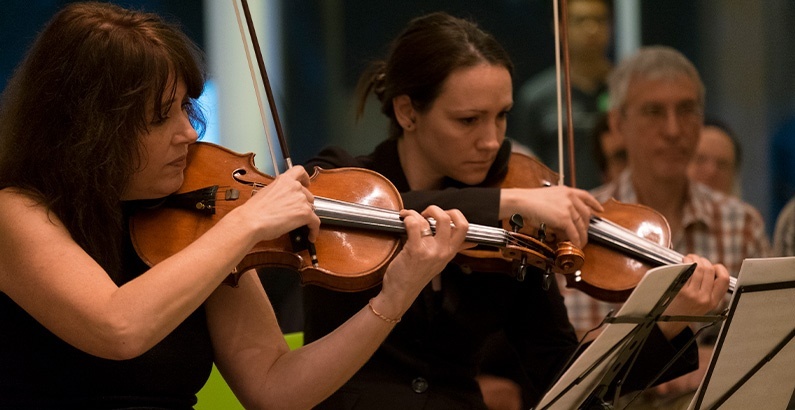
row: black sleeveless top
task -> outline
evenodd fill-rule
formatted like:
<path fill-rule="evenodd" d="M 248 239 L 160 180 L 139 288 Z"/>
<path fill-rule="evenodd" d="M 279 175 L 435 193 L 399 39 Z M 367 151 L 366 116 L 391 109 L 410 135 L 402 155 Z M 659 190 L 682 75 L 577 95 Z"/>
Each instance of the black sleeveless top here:
<path fill-rule="evenodd" d="M 208 379 L 212 367 L 213 353 L 208 332 L 204 308 L 200 307 L 162 341 L 142 355 L 133 359 L 120 361 L 103 359 L 85 353 L 64 342 L 41 325 L 6 295 L 0 292 L 0 408 L 77 408 L 81 409 L 132 408 L 166 408 L 175 409 L 190 408 L 197 403 L 196 394 Z M 130 278 L 140 275 L 148 267 L 137 257 L 128 239 L 125 246 L 124 267 Z"/>

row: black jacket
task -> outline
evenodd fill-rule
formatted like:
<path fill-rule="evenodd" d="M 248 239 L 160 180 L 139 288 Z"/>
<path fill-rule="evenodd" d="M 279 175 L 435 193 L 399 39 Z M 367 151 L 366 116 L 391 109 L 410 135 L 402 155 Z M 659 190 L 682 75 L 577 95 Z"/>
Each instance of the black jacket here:
<path fill-rule="evenodd" d="M 485 408 L 474 376 L 478 373 L 483 347 L 494 333 L 503 332 L 520 361 L 518 379 L 525 391 L 525 401 L 534 405 L 554 380 L 577 346 L 575 334 L 569 321 L 563 299 L 554 283 L 549 290 L 542 289 L 540 272 L 531 272 L 523 283 L 506 274 L 477 272 L 465 273 L 455 264 L 449 264 L 442 273 L 441 291 L 425 288 L 381 347 L 361 370 L 342 388 L 321 406 L 328 408 L 414 408 Z M 462 211 L 470 223 L 497 227 L 500 189 L 493 187 L 507 169 L 511 146 L 505 142 L 485 182 L 480 187 L 471 187 L 452 180 L 446 181 L 442 190 L 411 192 L 399 161 L 396 140 L 387 140 L 379 145 L 371 155 L 355 157 L 338 148 L 328 148 L 304 165 L 311 175 L 315 168 L 361 167 L 376 171 L 391 181 L 402 194 L 405 207 L 420 211 L 432 203 L 444 209 L 456 208 Z M 362 292 L 342 293 L 309 285 L 305 290 L 305 342 L 311 342 L 329 333 L 362 308 L 379 291 L 378 287 Z M 653 359 L 670 358 L 677 350 L 657 330 L 645 346 L 656 352 Z M 661 366 L 635 366 L 642 372 L 633 379 L 646 380 Z M 687 371 L 695 369 L 697 356 L 694 348 L 686 361 L 680 361 Z M 630 382 L 623 390 L 633 388 Z M 674 373 L 681 374 L 681 368 Z"/>

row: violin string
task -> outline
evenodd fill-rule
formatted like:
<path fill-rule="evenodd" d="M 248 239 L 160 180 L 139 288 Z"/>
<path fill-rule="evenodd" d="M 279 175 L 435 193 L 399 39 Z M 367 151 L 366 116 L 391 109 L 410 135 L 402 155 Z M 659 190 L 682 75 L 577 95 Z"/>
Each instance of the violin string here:
<path fill-rule="evenodd" d="M 354 227 L 369 226 L 392 232 L 405 233 L 405 226 L 400 218 L 398 211 L 367 205 L 320 197 L 315 197 L 315 211 L 321 219 L 330 222 Z M 662 246 L 610 221 L 593 216 L 588 230 L 591 237 L 608 245 L 612 244 L 623 250 L 661 265 L 665 265 L 681 263 L 683 256 L 674 250 Z M 529 249 L 538 249 L 535 245 L 501 228 L 470 224 L 467 234 L 467 240 L 480 244 L 498 246 L 513 245 Z M 730 291 L 735 289 L 736 278 L 731 277 L 730 282 Z M 435 220 L 428 218 L 431 228 L 435 229 Z"/>
<path fill-rule="evenodd" d="M 359 227 L 366 226 L 389 232 L 404 233 L 405 228 L 398 211 L 357 203 L 322 197 L 315 197 L 314 205 L 316 214 L 324 221 L 340 226 Z M 539 246 L 532 242 L 521 238 L 502 228 L 474 224 L 470 224 L 467 234 L 467 240 L 474 243 L 499 247 L 514 246 L 527 249 L 539 250 Z M 247 182 L 254 188 L 261 189 L 267 185 L 257 182 Z M 428 218 L 431 229 L 435 231 L 435 222 L 432 218 Z"/>
<path fill-rule="evenodd" d="M 682 256 L 674 251 L 642 237 L 635 233 L 610 221 L 597 217 L 592 217 L 589 229 L 589 235 L 594 239 L 603 241 L 607 245 L 613 245 L 633 254 L 661 265 L 675 264 L 681 262 Z"/>
<path fill-rule="evenodd" d="M 371 206 L 357 203 L 353 203 L 321 197 L 315 197 L 315 207 L 320 216 L 328 222 L 343 223 L 354 227 L 363 224 L 384 229 L 393 232 L 406 232 L 398 211 Z M 518 247 L 537 250 L 539 246 L 527 240 L 522 239 L 501 228 L 475 224 L 470 224 L 467 234 L 467 240 L 475 243 L 500 247 L 511 245 Z M 432 218 L 428 218 L 431 228 L 435 230 L 435 222 Z"/>
<path fill-rule="evenodd" d="M 331 222 L 353 226 L 360 225 L 365 225 L 380 228 L 393 232 L 404 232 L 405 228 L 398 211 L 357 203 L 322 197 L 315 197 L 314 210 L 321 218 Z M 507 242 L 508 238 L 500 235 L 503 230 L 476 225 L 470 225 L 467 238 L 481 242 Z M 252 187 L 260 189 L 267 185 L 255 182 L 249 182 Z M 430 228 L 435 229 L 435 221 L 429 217 Z"/>
<path fill-rule="evenodd" d="M 315 197 L 315 210 L 319 217 L 328 221 L 349 224 L 353 226 L 362 225 L 377 227 L 394 232 L 405 232 L 405 227 L 397 211 L 361 204 L 320 197 Z M 467 232 L 467 239 L 476 243 L 503 246 L 510 240 L 504 235 L 505 231 L 501 229 L 471 224 Z M 432 218 L 427 218 L 434 231 L 436 223 Z"/>
<path fill-rule="evenodd" d="M 624 250 L 632 252 L 636 255 L 662 265 L 677 264 L 682 263 L 683 255 L 669 248 L 664 247 L 610 221 L 596 217 L 592 217 L 589 231 L 589 235 L 593 238 L 604 241 L 607 244 L 621 244 L 616 246 L 620 247 Z M 737 278 L 733 277 L 729 277 L 729 291 L 733 293 L 736 288 Z"/>
<path fill-rule="evenodd" d="M 367 226 L 391 232 L 405 233 L 405 228 L 398 211 L 362 204 L 321 197 L 315 197 L 315 211 L 321 219 L 333 224 L 355 227 Z M 484 226 L 471 223 L 467 233 L 467 240 L 475 243 L 500 247 L 510 245 L 532 249 L 538 248 L 529 241 L 526 241 L 501 228 Z M 251 186 L 259 190 L 267 185 L 256 182 L 249 182 Z M 428 218 L 431 228 L 435 231 L 435 222 L 432 218 Z"/>
<path fill-rule="evenodd" d="M 392 232 L 404 232 L 405 228 L 398 211 L 357 203 L 322 197 L 315 197 L 315 210 L 322 219 L 339 224 L 345 224 L 350 226 L 363 225 L 380 228 Z M 497 245 L 498 246 L 511 244 L 524 247 L 530 247 L 528 242 L 516 238 L 503 229 L 471 224 L 467 234 L 467 239 L 477 243 Z M 266 185 L 256 182 L 248 183 L 255 188 L 262 188 Z M 432 218 L 428 218 L 431 228 L 435 230 L 435 222 Z"/>

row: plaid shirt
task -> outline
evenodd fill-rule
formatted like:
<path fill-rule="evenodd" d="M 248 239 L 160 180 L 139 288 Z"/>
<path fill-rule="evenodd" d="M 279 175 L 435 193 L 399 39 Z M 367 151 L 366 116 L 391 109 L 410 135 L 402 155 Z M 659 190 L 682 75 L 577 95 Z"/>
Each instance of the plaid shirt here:
<path fill-rule="evenodd" d="M 774 235 L 773 256 L 795 256 L 795 199 L 791 199 L 786 205 L 780 213 L 777 219 Z"/>
<path fill-rule="evenodd" d="M 728 270 L 731 275 L 736 277 L 744 259 L 769 256 L 770 245 L 765 233 L 764 221 L 758 211 L 748 204 L 735 197 L 724 195 L 696 182 L 691 182 L 689 186 L 688 197 L 684 206 L 682 222 L 684 228 L 672 239 L 673 249 L 683 255 L 692 253 L 705 257 L 714 263 L 722 263 Z M 567 288 L 561 288 L 568 309 L 571 322 L 579 332 L 596 327 L 610 310 L 616 309 L 621 305 L 599 302 L 581 292 Z M 591 192 L 601 203 L 612 198 L 624 203 L 637 203 L 637 196 L 631 181 L 631 173 L 627 169 L 613 182 L 595 189 Z"/>

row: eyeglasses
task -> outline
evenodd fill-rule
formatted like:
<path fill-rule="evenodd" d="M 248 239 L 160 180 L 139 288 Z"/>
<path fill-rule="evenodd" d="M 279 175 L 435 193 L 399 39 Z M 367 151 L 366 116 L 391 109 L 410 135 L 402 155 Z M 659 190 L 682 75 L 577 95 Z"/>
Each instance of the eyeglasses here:
<path fill-rule="evenodd" d="M 679 122 L 685 123 L 702 121 L 703 115 L 703 109 L 701 103 L 691 100 L 687 100 L 679 103 L 673 106 L 659 103 L 649 103 L 641 105 L 636 111 L 641 119 L 649 123 L 656 124 L 662 124 L 668 119 L 670 115 L 674 115 Z"/>

